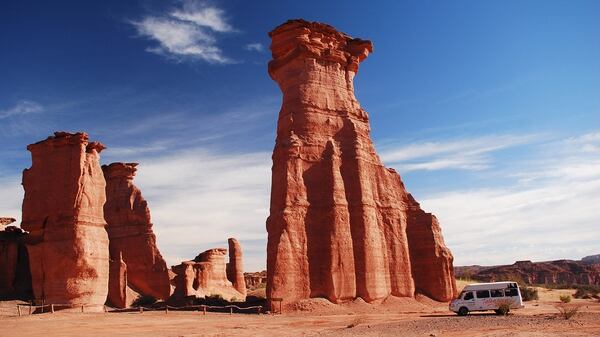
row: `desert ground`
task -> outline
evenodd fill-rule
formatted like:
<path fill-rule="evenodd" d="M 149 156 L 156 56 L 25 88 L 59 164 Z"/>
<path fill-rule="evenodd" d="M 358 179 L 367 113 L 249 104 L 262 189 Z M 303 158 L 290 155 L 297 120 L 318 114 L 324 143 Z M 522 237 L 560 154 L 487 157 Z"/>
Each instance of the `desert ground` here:
<path fill-rule="evenodd" d="M 391 298 L 376 304 L 368 304 L 360 300 L 342 305 L 334 305 L 324 300 L 316 299 L 301 302 L 295 305 L 296 312 L 287 311 L 283 315 L 208 313 L 189 311 L 180 312 L 170 311 L 167 315 L 164 311 L 117 313 L 87 313 L 63 312 L 28 315 L 25 309 L 22 317 L 17 315 L 16 302 L 0 302 L 0 336 L 39 336 L 42 330 L 46 336 L 353 336 L 358 335 L 367 336 L 600 336 L 600 303 L 596 300 L 586 300 L 574 299 L 569 305 L 581 306 L 578 314 L 569 320 L 559 317 L 556 307 L 559 303 L 559 295 L 575 293 L 569 289 L 555 290 L 539 288 L 540 300 L 527 302 L 524 309 L 515 310 L 507 316 L 498 316 L 491 313 L 477 313 L 459 317 L 448 311 L 445 303 L 436 302 L 422 297 L 417 299 Z M 460 290 L 465 282 L 459 282 Z"/>

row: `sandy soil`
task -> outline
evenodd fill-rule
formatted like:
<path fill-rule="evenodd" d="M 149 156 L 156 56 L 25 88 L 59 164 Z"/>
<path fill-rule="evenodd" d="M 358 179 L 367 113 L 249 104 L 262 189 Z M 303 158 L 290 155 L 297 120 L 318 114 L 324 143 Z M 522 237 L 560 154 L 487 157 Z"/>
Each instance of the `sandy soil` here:
<path fill-rule="evenodd" d="M 589 300 L 574 300 L 572 304 L 581 306 L 578 314 L 570 320 L 565 320 L 557 316 L 556 301 L 541 300 L 527 303 L 526 308 L 516 311 L 508 316 L 497 316 L 487 313 L 459 317 L 447 311 L 445 304 L 422 298 L 418 301 L 400 298 L 391 298 L 381 303 L 367 304 L 360 300 L 340 306 L 334 306 L 326 301 L 318 300 L 305 301 L 299 306 L 303 311 L 281 315 L 230 314 L 209 313 L 205 316 L 200 312 L 188 312 L 100 313 L 63 313 L 16 316 L 16 302 L 0 302 L 0 336 L 108 336 L 355 336 L 366 336 L 600 336 L 600 303 Z"/>

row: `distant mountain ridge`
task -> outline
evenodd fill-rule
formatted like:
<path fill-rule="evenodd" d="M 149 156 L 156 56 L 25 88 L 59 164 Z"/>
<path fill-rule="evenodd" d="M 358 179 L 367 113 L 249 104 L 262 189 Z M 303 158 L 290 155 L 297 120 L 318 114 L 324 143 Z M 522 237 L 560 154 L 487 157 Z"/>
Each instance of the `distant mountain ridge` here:
<path fill-rule="evenodd" d="M 476 265 L 468 266 L 460 266 L 454 267 L 454 271 L 457 278 L 470 278 L 478 281 L 489 282 L 508 280 L 512 280 L 529 284 L 539 284 L 556 285 L 569 284 L 592 285 L 600 285 L 600 254 L 583 257 L 581 260 L 562 260 L 534 262 L 528 260 L 522 261 L 518 261 L 511 265 L 485 266 Z"/>

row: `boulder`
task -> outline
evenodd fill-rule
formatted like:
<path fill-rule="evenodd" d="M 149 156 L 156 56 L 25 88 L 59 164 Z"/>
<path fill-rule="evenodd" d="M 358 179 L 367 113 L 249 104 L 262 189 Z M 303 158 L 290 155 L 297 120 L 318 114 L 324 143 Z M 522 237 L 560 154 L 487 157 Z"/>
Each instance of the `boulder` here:
<path fill-rule="evenodd" d="M 269 64 L 269 74 L 278 84 L 283 94 L 283 100 L 278 119 L 276 141 L 273 153 L 272 182 L 270 215 L 267 220 L 268 241 L 267 254 L 267 297 L 282 298 L 288 302 L 314 297 L 324 297 L 335 303 L 353 300 L 359 296 L 367 302 L 383 299 L 390 295 L 407 297 L 416 295 L 407 231 L 409 219 L 409 196 L 400 177 L 394 170 L 383 167 L 371 140 L 368 115 L 355 98 L 353 83 L 359 65 L 373 50 L 372 42 L 351 37 L 325 24 L 292 19 L 270 32 L 272 59 Z M 447 285 L 453 283 L 448 274 L 442 272 L 436 275 L 444 279 L 433 281 Z M 451 254 L 445 265 L 452 269 Z M 436 245 L 443 245 L 443 241 L 437 240 Z"/>
<path fill-rule="evenodd" d="M 108 226 L 109 248 L 111 259 L 117 262 L 121 259 L 126 266 L 127 274 L 127 285 L 139 294 L 165 300 L 169 297 L 171 290 L 167 265 L 156 245 L 156 238 L 153 232 L 149 208 L 139 188 L 134 185 L 133 179 L 137 170 L 137 163 L 114 163 L 102 166 L 106 184 L 106 196 L 107 200 L 104 206 L 104 215 Z"/>
<path fill-rule="evenodd" d="M 106 200 L 105 191 L 105 181 L 99 162 L 99 154 L 105 147 L 99 142 L 89 142 L 87 133 L 77 133 L 57 132 L 53 136 L 27 147 L 32 155 L 32 167 L 23 171 L 23 185 L 25 193 L 22 209 L 22 228 L 29 232 L 28 250 L 33 290 L 36 302 L 73 305 L 90 305 L 89 310 L 101 310 L 107 296 L 109 269 L 109 246 L 103 207 Z"/>

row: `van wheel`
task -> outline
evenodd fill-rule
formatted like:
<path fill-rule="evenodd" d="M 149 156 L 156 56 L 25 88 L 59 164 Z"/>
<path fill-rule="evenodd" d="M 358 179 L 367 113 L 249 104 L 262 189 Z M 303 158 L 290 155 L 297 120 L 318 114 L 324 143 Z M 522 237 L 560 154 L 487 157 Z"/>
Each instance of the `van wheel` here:
<path fill-rule="evenodd" d="M 469 311 L 468 308 L 464 307 L 461 307 L 458 311 L 458 315 L 461 316 L 465 316 L 467 315 Z"/>

